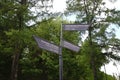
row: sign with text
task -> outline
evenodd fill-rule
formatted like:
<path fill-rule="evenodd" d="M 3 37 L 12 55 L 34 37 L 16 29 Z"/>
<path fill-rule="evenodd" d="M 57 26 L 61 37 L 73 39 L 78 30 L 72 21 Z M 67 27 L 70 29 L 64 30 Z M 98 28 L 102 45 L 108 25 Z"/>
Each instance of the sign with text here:
<path fill-rule="evenodd" d="M 74 51 L 77 52 L 80 50 L 79 46 L 73 45 L 75 44 L 70 43 L 67 41 L 63 40 L 63 42 L 62 46 L 66 48 Z"/>
<path fill-rule="evenodd" d="M 56 45 L 45 40 L 43 40 L 43 39 L 36 36 L 33 36 L 37 43 L 39 47 L 40 48 L 53 52 L 57 54 L 59 54 L 60 47 L 59 47 Z"/>
<path fill-rule="evenodd" d="M 77 31 L 86 30 L 89 28 L 89 25 L 83 24 L 63 24 L 63 30 L 73 31 Z"/>

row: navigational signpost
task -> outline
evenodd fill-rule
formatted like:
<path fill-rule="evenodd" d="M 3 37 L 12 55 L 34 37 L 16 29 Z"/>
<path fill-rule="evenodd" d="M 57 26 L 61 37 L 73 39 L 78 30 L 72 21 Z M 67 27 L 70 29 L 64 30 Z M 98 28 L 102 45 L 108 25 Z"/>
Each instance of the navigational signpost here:
<path fill-rule="evenodd" d="M 39 47 L 48 51 L 54 52 L 55 53 L 59 55 L 59 80 L 63 80 L 63 60 L 62 57 L 63 59 L 62 54 L 62 47 L 64 47 L 73 51 L 77 52 L 81 49 L 79 47 L 65 40 L 63 40 L 63 31 L 78 31 L 87 30 L 88 29 L 90 25 L 84 24 L 62 24 L 61 27 L 60 42 L 60 46 L 58 46 L 43 39 L 36 36 L 33 36 L 37 43 Z"/>
<path fill-rule="evenodd" d="M 41 48 L 54 53 L 59 54 L 60 47 L 52 43 L 48 42 L 48 41 L 34 35 L 33 36 L 37 43 L 39 47 L 40 48 Z"/>

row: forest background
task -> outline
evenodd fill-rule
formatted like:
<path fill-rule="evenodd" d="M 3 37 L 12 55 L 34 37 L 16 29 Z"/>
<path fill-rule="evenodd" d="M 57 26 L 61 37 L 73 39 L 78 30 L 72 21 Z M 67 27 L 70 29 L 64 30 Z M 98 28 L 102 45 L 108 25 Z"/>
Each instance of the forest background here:
<path fill-rule="evenodd" d="M 51 11 L 53 8 L 53 0 L 1 0 L 0 3 L 0 80 L 58 80 L 59 78 L 59 72 L 58 70 L 59 66 L 58 55 L 53 54 L 50 52 L 43 50 L 39 48 L 38 47 L 35 41 L 32 36 L 36 35 L 50 41 L 55 44 L 59 45 L 60 41 L 60 29 L 61 23 L 68 24 L 91 24 L 87 32 L 87 38 L 85 38 L 84 42 L 82 39 L 86 32 L 82 31 L 78 32 L 65 32 L 63 37 L 67 40 L 77 45 L 80 44 L 81 48 L 81 49 L 78 54 L 74 52 L 67 49 L 63 49 L 63 60 L 64 64 L 63 69 L 63 79 L 66 80 L 119 80 L 120 75 L 109 75 L 104 72 L 101 71 L 101 67 L 107 64 L 111 61 L 115 61 L 114 65 L 119 64 L 120 56 L 119 57 L 120 43 L 120 39 L 116 37 L 116 32 L 114 28 L 120 26 L 120 11 L 115 8 L 110 9 L 105 6 L 106 3 L 102 0 L 68 0 L 66 5 L 67 5 L 66 9 L 63 13 L 59 12 L 55 12 Z M 66 18 L 68 18 L 72 15 L 76 15 L 76 17 L 75 21 L 69 21 L 68 19 L 64 19 L 64 16 L 69 16 Z M 111 24 L 116 26 L 110 26 Z M 104 15 L 104 17 L 100 16 Z"/>

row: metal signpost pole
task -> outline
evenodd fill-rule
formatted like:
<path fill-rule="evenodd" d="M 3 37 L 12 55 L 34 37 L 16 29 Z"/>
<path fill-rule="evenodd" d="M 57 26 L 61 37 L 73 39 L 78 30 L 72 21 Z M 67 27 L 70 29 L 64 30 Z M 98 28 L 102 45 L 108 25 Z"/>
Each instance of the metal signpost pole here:
<path fill-rule="evenodd" d="M 60 38 L 60 48 L 59 61 L 59 80 L 63 80 L 63 63 L 62 54 L 62 50 L 63 40 L 62 42 L 63 38 L 63 34 L 62 31 L 63 33 L 62 25 L 61 23 L 61 27 Z"/>

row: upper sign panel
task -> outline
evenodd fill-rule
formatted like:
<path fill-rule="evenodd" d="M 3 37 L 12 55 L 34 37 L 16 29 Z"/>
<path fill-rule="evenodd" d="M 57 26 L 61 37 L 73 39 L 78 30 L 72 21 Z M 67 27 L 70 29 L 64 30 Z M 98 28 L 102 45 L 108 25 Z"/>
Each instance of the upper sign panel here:
<path fill-rule="evenodd" d="M 63 30 L 73 31 L 77 31 L 86 30 L 88 29 L 90 25 L 82 24 L 63 24 Z"/>

